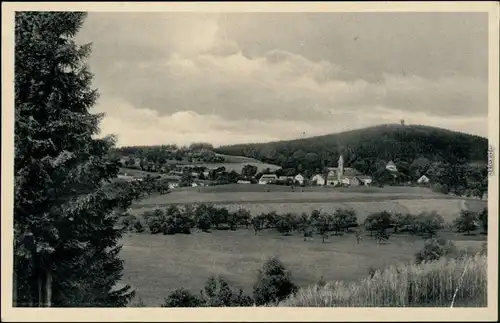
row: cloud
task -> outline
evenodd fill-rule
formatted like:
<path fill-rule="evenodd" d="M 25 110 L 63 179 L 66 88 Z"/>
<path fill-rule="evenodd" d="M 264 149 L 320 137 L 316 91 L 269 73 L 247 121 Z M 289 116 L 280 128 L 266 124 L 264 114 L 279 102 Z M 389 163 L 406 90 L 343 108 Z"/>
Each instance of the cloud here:
<path fill-rule="evenodd" d="M 357 128 L 376 125 L 382 123 L 391 123 L 401 117 L 397 112 L 376 106 L 362 116 L 354 113 L 338 113 L 330 120 L 323 120 L 313 124 L 309 122 L 294 120 L 265 120 L 261 121 L 253 119 L 227 120 L 217 115 L 202 115 L 190 110 L 176 112 L 170 115 L 159 115 L 156 111 L 136 108 L 128 102 L 114 99 L 109 101 L 100 100 L 95 112 L 106 112 L 106 117 L 101 124 L 102 134 L 115 134 L 118 138 L 119 145 L 147 145 L 171 143 L 186 145 L 195 142 L 209 142 L 215 145 L 274 141 L 300 138 L 353 129 L 352 124 Z M 484 123 L 482 118 L 457 117 L 453 118 L 443 117 L 432 117 L 420 112 L 407 114 L 405 120 L 407 124 L 422 124 L 446 128 L 453 127 L 458 130 L 473 129 L 477 132 L 483 131 Z M 112 110 L 106 109 L 110 106 L 114 106 Z"/>
<path fill-rule="evenodd" d="M 474 16 L 456 28 L 468 27 L 479 40 L 474 43 L 463 29 L 463 46 L 459 47 L 457 32 L 450 28 L 457 22 L 455 18 L 424 15 L 420 22 L 442 21 L 440 31 L 432 31 L 426 26 L 418 26 L 416 16 L 407 17 L 413 32 L 406 27 L 398 33 L 396 26 L 404 21 L 399 18 L 384 17 L 390 22 L 384 22 L 376 16 L 364 16 L 369 23 L 364 25 L 359 15 L 345 16 L 345 34 L 368 38 L 359 43 L 358 49 L 366 52 L 353 52 L 352 39 L 345 40 L 338 14 L 322 15 L 295 15 L 294 24 L 286 14 L 262 15 L 254 14 L 252 23 L 248 15 L 196 14 L 91 14 L 80 37 L 83 42 L 93 40 L 94 44 L 90 65 L 102 98 L 98 109 L 108 114 L 103 123 L 103 130 L 120 133 L 120 144 L 143 143 L 188 142 L 202 140 L 216 144 L 288 139 L 309 135 L 330 133 L 379 123 L 396 122 L 403 118 L 412 123 L 422 123 L 486 135 L 487 111 L 487 80 L 478 59 L 488 48 L 470 49 L 467 45 L 479 43 L 483 36 L 474 21 L 479 20 Z M 337 45 L 330 56 L 325 48 L 330 40 Z M 392 32 L 397 41 L 385 35 L 377 35 L 374 30 Z M 452 49 L 457 50 L 456 55 L 461 59 L 444 57 Z M 358 59 L 350 60 L 340 53 L 345 50 Z M 395 68 L 407 58 L 406 71 Z M 469 61 L 462 57 L 463 52 L 470 54 Z M 335 32 L 329 31 L 328 26 L 336 26 Z M 391 45 L 392 53 L 384 45 Z M 375 47 L 374 41 L 382 42 Z"/>

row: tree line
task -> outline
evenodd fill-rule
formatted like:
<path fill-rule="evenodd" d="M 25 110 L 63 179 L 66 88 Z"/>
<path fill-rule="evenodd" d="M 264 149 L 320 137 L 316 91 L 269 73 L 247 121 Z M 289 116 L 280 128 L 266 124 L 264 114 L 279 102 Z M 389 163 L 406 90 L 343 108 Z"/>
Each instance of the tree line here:
<path fill-rule="evenodd" d="M 131 146 L 116 148 L 109 152 L 110 156 L 115 159 L 125 158 L 125 166 L 131 168 L 136 168 L 149 171 L 153 171 L 158 170 L 163 167 L 167 167 L 171 164 L 180 163 L 191 163 L 195 162 L 210 163 L 220 163 L 224 162 L 224 158 L 216 155 L 211 144 L 207 143 L 194 143 L 189 146 L 184 146 L 180 147 L 176 145 L 142 146 Z"/>
<path fill-rule="evenodd" d="M 253 216 L 247 209 L 241 208 L 236 211 L 229 211 L 227 208 L 204 204 L 200 204 L 196 206 L 186 205 L 182 207 L 171 205 L 165 209 L 158 208 L 145 212 L 140 216 L 128 214 L 122 218 L 121 224 L 124 230 L 141 233 L 147 230 L 152 234 L 191 234 L 193 229 L 197 229 L 203 232 L 210 232 L 210 230 L 237 230 L 238 228 L 253 229 L 256 237 L 261 230 L 272 229 L 283 235 L 290 235 L 295 232 L 303 236 L 305 241 L 315 235 L 319 236 L 323 242 L 331 236 L 336 236 L 351 232 L 360 225 L 355 210 L 344 208 L 340 208 L 332 212 L 324 212 L 320 210 L 314 210 L 310 213 L 286 213 L 280 214 L 274 211 Z M 405 214 L 382 211 L 369 214 L 364 221 L 364 230 L 368 232 L 370 236 L 381 242 L 388 240 L 391 234 L 406 233 L 413 235 L 418 235 L 428 239 L 436 237 L 445 226 L 445 219 L 436 212 L 423 212 L 419 214 Z M 474 212 L 463 209 L 451 226 L 456 232 L 469 234 L 482 227 L 483 233 L 487 233 L 488 211 L 486 207 L 480 212 Z M 356 233 L 357 242 L 362 238 L 359 229 Z"/>

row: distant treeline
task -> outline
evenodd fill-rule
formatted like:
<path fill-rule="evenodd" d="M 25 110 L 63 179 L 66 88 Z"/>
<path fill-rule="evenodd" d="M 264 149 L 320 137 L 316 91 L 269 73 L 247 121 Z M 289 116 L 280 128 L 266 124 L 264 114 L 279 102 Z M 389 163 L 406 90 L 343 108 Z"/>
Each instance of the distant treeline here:
<path fill-rule="evenodd" d="M 487 169 L 486 165 L 488 144 L 487 138 L 426 126 L 385 125 L 335 134 L 304 139 L 266 143 L 233 145 L 220 147 L 215 151 L 223 154 L 249 157 L 280 166 L 284 169 L 290 169 L 296 172 L 300 172 L 309 177 L 314 174 L 324 172 L 325 167 L 336 167 L 339 156 L 343 154 L 345 166 L 354 168 L 366 175 L 373 176 L 375 180 L 388 183 L 396 182 L 414 181 L 425 174 L 435 183 L 443 185 L 436 190 L 455 193 L 459 195 L 470 195 L 481 196 L 487 189 Z M 398 168 L 399 176 L 395 179 L 384 169 L 389 160 L 394 161 Z"/>
<path fill-rule="evenodd" d="M 138 159 L 139 161 L 136 166 L 146 167 L 148 164 L 153 165 L 158 168 L 164 165 L 169 161 L 182 162 L 191 162 L 196 161 L 208 163 L 224 162 L 224 158 L 216 155 L 212 145 L 207 143 L 194 143 L 189 146 L 166 145 L 150 146 L 131 146 L 116 148 L 110 153 L 113 157 L 118 158 L 126 157 L 129 158 Z"/>

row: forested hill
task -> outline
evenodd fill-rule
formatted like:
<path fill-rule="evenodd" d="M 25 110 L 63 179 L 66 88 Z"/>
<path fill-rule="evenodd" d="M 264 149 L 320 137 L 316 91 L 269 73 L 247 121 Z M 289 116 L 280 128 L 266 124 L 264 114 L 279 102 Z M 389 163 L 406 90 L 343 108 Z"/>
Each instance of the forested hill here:
<path fill-rule="evenodd" d="M 392 124 L 377 126 L 334 134 L 287 141 L 253 144 L 243 144 L 219 147 L 216 151 L 220 153 L 231 155 L 238 155 L 255 158 L 265 162 L 276 164 L 286 168 L 292 168 L 306 172 L 313 172 L 329 166 L 336 166 L 339 155 L 343 154 L 346 166 L 354 167 L 367 174 L 371 174 L 377 171 L 382 163 L 392 160 L 401 168 L 409 167 L 417 158 L 424 158 L 432 162 L 439 162 L 455 164 L 486 162 L 488 142 L 486 138 L 439 128 L 419 125 L 396 125 Z"/>

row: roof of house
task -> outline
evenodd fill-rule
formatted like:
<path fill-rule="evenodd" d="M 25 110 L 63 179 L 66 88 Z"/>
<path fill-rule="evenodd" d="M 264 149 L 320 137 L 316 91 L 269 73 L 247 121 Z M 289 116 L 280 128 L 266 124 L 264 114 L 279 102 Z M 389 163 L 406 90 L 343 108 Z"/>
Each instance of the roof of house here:
<path fill-rule="evenodd" d="M 367 175 L 358 175 L 357 177 L 360 179 L 372 179 L 372 177 Z"/>
<path fill-rule="evenodd" d="M 316 174 L 311 178 L 318 178 L 316 177 L 324 178 L 324 176 L 320 174 Z"/>
<path fill-rule="evenodd" d="M 346 179 L 350 179 L 350 180 L 358 178 L 356 177 L 358 176 L 348 175 L 343 175 L 342 177 L 341 175 L 341 180 Z"/>
<path fill-rule="evenodd" d="M 343 175 L 346 176 L 354 176 L 361 175 L 361 173 L 355 169 L 353 168 L 344 168 L 344 172 Z"/>
<path fill-rule="evenodd" d="M 396 166 L 394 162 L 392 160 L 388 162 L 387 165 L 388 166 Z"/>
<path fill-rule="evenodd" d="M 267 179 L 265 178 L 277 179 L 278 177 L 274 174 L 266 174 L 262 175 L 260 179 Z"/>

